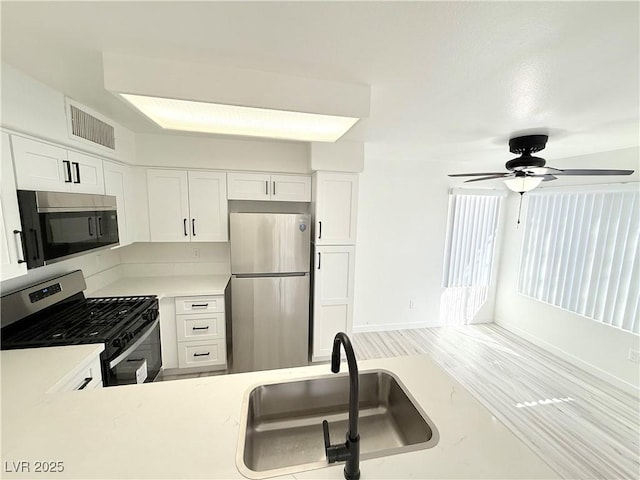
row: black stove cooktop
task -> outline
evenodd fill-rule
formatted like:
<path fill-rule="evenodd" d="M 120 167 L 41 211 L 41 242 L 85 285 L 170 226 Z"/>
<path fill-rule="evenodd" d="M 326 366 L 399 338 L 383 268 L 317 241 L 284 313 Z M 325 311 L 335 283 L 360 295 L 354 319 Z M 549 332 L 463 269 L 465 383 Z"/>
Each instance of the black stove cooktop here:
<path fill-rule="evenodd" d="M 80 293 L 64 302 L 29 316 L 16 323 L 2 329 L 2 349 L 9 349 L 93 343 L 105 343 L 107 357 L 111 357 L 126 345 L 145 327 L 156 319 L 158 314 L 158 304 L 155 296 L 84 298 Z"/>

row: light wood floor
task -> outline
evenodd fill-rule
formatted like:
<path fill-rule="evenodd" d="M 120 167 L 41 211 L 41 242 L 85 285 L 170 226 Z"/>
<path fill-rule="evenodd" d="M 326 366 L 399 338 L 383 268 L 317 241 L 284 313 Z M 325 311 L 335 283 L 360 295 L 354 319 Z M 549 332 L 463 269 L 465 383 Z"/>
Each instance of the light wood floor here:
<path fill-rule="evenodd" d="M 595 478 L 640 479 L 639 414 L 639 400 L 494 324 L 459 327 L 450 327 L 353 334 L 352 341 L 358 358 L 362 359 L 421 354 L 428 354 L 447 372 L 466 388 L 515 434 L 564 478 L 580 479 Z"/>

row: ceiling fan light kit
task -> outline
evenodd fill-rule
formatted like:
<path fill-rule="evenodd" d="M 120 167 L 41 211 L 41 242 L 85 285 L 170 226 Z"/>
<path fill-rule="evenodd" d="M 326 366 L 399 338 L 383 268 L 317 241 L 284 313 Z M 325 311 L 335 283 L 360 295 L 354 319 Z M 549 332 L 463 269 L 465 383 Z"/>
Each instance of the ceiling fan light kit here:
<path fill-rule="evenodd" d="M 543 176 L 528 176 L 524 175 L 522 176 L 518 176 L 503 181 L 509 190 L 518 193 L 525 193 L 537 187 L 543 180 Z"/>

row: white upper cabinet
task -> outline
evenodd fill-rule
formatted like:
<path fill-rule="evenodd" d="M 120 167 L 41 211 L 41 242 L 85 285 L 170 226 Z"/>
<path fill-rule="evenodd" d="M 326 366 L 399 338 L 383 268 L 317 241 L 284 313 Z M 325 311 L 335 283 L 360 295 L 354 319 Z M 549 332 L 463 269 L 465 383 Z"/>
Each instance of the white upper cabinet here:
<path fill-rule="evenodd" d="M 344 246 L 316 246 L 314 254 L 314 291 L 313 314 L 313 345 L 312 360 L 315 361 L 328 359 L 331 353 L 334 335 L 339 332 L 351 333 L 352 327 L 354 287 L 355 253 L 355 246 L 346 245 Z"/>
<path fill-rule="evenodd" d="M 222 172 L 189 171 L 188 176 L 190 221 L 191 221 L 191 241 L 211 242 L 228 240 L 228 219 L 226 173 Z"/>
<path fill-rule="evenodd" d="M 270 200 L 270 174 L 248 173 L 235 173 L 231 172 L 227 174 L 228 196 L 228 200 Z"/>
<path fill-rule="evenodd" d="M 27 268 L 24 257 L 21 238 L 22 232 L 16 193 L 16 188 L 9 135 L 1 133 L 1 173 L 0 196 L 0 256 L 1 260 L 0 269 L 1 279 L 4 280 L 26 274 Z"/>
<path fill-rule="evenodd" d="M 151 242 L 190 242 L 189 227 L 189 205 L 187 172 L 176 170 L 164 170 L 148 169 L 147 173 L 149 206 L 149 217 Z"/>
<path fill-rule="evenodd" d="M 308 176 L 284 175 L 271 175 L 271 200 L 280 201 L 311 202 L 311 178 Z"/>
<path fill-rule="evenodd" d="M 24 190 L 62 191 L 67 192 L 71 191 L 72 176 L 71 165 L 67 158 L 67 150 L 62 148 L 28 139 L 22 137 L 12 136 L 12 141 L 17 187 Z"/>
<path fill-rule="evenodd" d="M 311 201 L 311 180 L 309 176 L 297 175 L 272 175 L 260 173 L 243 173 L 233 172 L 227 174 L 228 190 L 228 198 L 231 200 L 249 200 L 278 201 L 307 202 Z"/>
<path fill-rule="evenodd" d="M 228 235 L 226 185 L 226 174 L 222 172 L 213 172 L 149 169 L 147 173 L 149 205 L 150 237 L 153 242 L 201 242 L 228 241 Z"/>
<path fill-rule="evenodd" d="M 347 173 L 316 172 L 313 177 L 314 181 L 313 187 L 315 204 L 315 215 L 314 240 L 317 245 L 352 245 L 356 243 L 358 184 L 358 175 Z"/>
<path fill-rule="evenodd" d="M 83 193 L 104 194 L 104 185 L 102 160 L 98 158 L 45 143 L 17 136 L 12 136 L 15 170 L 18 189 Z"/>
<path fill-rule="evenodd" d="M 133 191 L 132 171 L 131 167 L 107 161 L 103 161 L 104 173 L 105 195 L 112 195 L 116 197 L 117 207 L 119 242 L 120 246 L 124 246 L 133 242 L 134 220 L 132 212 L 134 192 Z"/>

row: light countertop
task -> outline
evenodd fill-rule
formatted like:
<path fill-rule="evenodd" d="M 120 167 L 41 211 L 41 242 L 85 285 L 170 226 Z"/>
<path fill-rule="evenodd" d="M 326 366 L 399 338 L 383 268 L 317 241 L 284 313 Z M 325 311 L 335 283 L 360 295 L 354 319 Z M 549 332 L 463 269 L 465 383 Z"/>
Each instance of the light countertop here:
<path fill-rule="evenodd" d="M 235 465 L 244 395 L 257 384 L 292 380 L 320 374 L 330 374 L 329 365 L 197 378 L 139 385 L 130 385 L 67 393 L 46 393 L 60 378 L 60 373 L 74 361 L 82 361 L 95 346 L 73 346 L 1 352 L 2 368 L 2 463 L 4 478 L 136 478 L 140 479 L 243 478 Z M 359 370 L 386 369 L 397 375 L 438 428 L 441 439 L 435 448 L 361 461 L 362 478 L 559 478 L 553 471 L 461 386 L 441 369 L 427 355 L 362 361 Z M 63 461 L 64 471 L 56 474 L 14 473 L 9 462 L 27 461 L 33 470 L 34 461 Z M 343 464 L 337 464 L 327 468 L 295 474 L 296 479 L 343 479 Z"/>
<path fill-rule="evenodd" d="M 91 293 L 91 297 L 127 296 L 140 295 L 157 295 L 159 299 L 164 297 L 210 295 L 223 295 L 231 275 L 190 275 L 188 276 L 156 276 L 124 277 L 98 290 Z"/>

